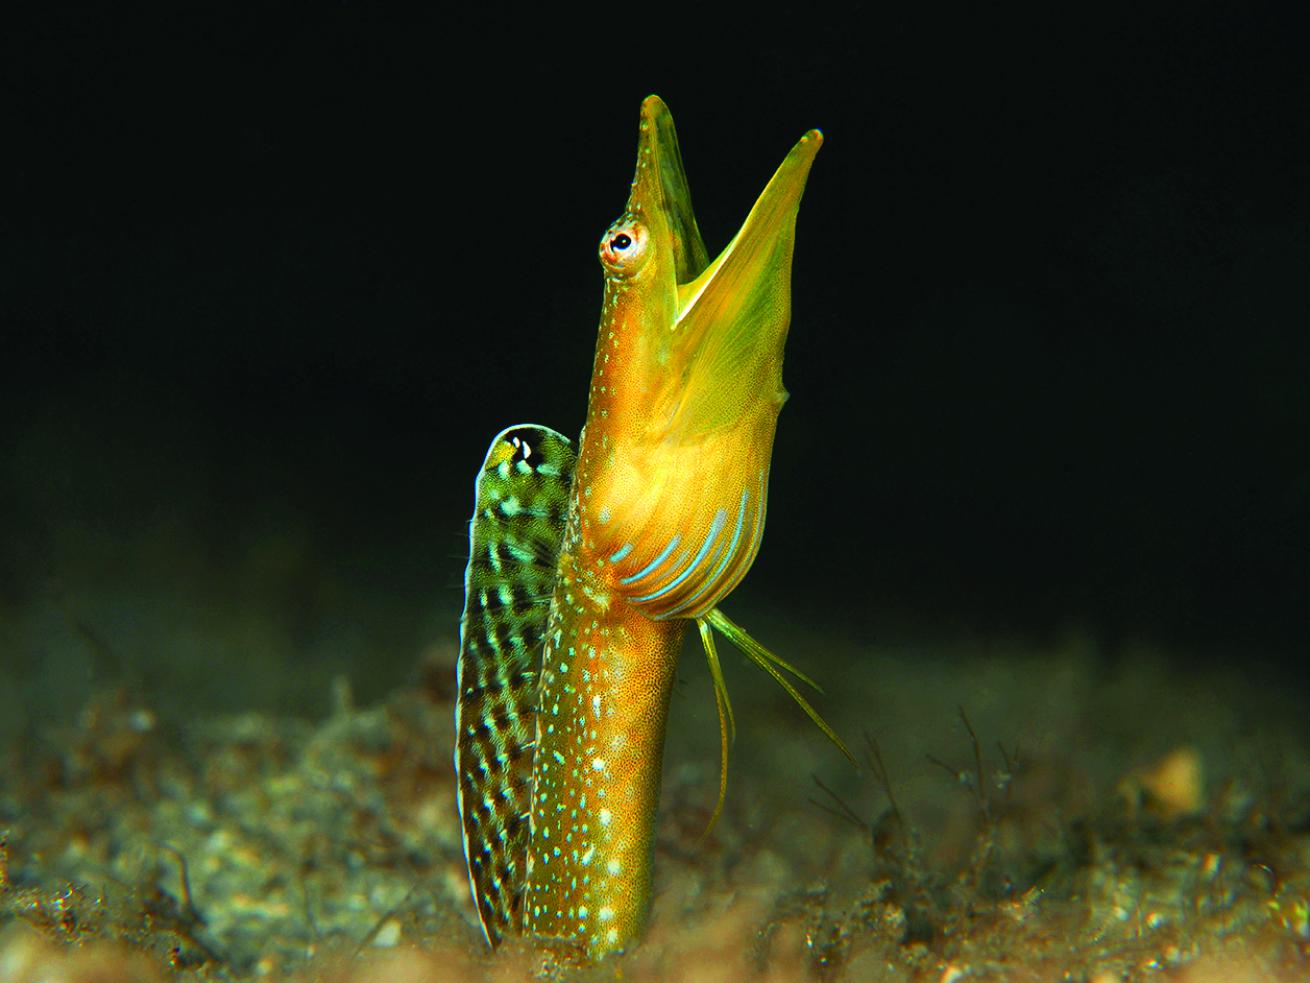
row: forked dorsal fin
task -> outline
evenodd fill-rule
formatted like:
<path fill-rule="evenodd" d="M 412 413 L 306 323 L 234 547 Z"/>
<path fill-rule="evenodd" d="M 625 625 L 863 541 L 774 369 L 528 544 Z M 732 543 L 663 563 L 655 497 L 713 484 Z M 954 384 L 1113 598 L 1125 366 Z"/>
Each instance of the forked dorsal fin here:
<path fill-rule="evenodd" d="M 532 424 L 507 428 L 493 440 L 476 482 L 458 661 L 455 766 L 458 779 L 458 801 L 471 889 L 488 942 L 494 946 L 508 929 L 521 927 L 529 830 L 532 761 L 541 645 L 553 592 L 558 554 L 566 520 L 575 454 L 570 442 L 555 431 Z"/>

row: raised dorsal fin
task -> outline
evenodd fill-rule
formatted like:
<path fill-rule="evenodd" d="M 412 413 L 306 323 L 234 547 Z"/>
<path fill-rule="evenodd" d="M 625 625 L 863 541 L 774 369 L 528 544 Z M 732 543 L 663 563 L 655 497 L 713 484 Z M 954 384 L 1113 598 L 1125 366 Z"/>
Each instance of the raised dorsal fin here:
<path fill-rule="evenodd" d="M 569 440 L 552 430 L 532 424 L 507 428 L 493 440 L 476 482 L 458 661 L 455 766 L 458 779 L 458 801 L 471 889 L 488 943 L 497 945 L 506 929 L 521 927 L 529 831 L 528 820 L 541 646 L 554 586 L 558 554 L 566 520 L 575 454 Z"/>

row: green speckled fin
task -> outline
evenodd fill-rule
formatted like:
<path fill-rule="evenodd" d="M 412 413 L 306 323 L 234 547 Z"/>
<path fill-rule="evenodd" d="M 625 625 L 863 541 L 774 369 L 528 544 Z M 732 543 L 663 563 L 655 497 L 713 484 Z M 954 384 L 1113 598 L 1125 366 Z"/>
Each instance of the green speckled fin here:
<path fill-rule="evenodd" d="M 458 779 L 458 801 L 471 889 L 488 942 L 495 946 L 508 928 L 521 926 L 527 848 L 539 662 L 568 505 L 575 453 L 568 439 L 549 429 L 532 424 L 507 428 L 493 440 L 476 483 L 458 661 L 455 766 Z"/>

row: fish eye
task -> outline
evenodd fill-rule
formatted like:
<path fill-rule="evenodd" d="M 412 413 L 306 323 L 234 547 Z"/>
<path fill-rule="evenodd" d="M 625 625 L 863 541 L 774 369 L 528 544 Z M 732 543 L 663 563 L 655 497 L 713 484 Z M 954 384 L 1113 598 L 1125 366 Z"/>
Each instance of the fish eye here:
<path fill-rule="evenodd" d="M 600 258 L 607 271 L 625 276 L 632 274 L 641 266 L 647 252 L 648 234 L 646 229 L 640 222 L 622 219 L 608 229 L 602 238 L 600 246 Z"/>

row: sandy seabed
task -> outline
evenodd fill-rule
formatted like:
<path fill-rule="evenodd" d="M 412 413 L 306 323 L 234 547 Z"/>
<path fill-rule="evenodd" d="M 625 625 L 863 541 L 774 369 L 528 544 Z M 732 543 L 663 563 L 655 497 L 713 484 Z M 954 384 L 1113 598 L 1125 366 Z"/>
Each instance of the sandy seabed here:
<path fill-rule="evenodd" d="M 123 684 L 101 688 L 62 720 L 30 725 L 8 738 L 0 784 L 0 981 L 234 980 L 1054 980 L 1295 980 L 1310 976 L 1310 758 L 1293 688 L 1247 668 L 1130 650 L 1109 661 L 1077 635 L 1047 646 L 994 642 L 915 647 L 828 637 L 764 619 L 755 633 L 830 686 L 814 701 L 864 761 L 853 770 L 770 681 L 731 656 L 725 664 L 740 731 L 733 749 L 727 809 L 710 836 L 701 838 L 717 791 L 718 733 L 706 674 L 689 647 L 674 698 L 655 862 L 655 904 L 647 936 L 633 951 L 595 967 L 515 939 L 493 955 L 485 949 L 468 894 L 451 772 L 453 650 L 432 649 L 411 683 L 372 705 L 356 706 L 346 679 L 333 686 L 333 711 L 318 721 L 253 712 L 176 714 Z"/>

